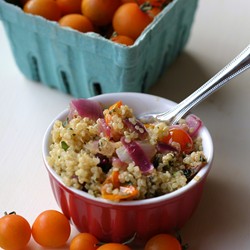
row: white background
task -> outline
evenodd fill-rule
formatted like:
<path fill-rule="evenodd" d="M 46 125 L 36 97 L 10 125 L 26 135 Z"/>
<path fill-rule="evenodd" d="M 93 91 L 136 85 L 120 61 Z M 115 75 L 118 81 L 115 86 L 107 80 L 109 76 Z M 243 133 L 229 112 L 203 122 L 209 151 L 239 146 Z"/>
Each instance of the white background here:
<path fill-rule="evenodd" d="M 250 113 L 249 103 L 250 97 L 250 70 L 234 79 L 231 83 L 212 95 L 204 102 L 194 109 L 195 113 L 200 116 L 209 129 L 213 137 L 215 150 L 214 164 L 207 181 L 202 199 L 198 209 L 182 231 L 183 240 L 190 245 L 190 250 L 233 250 L 237 249 L 246 250 L 250 249 L 250 239 L 249 235 L 250 227 L 250 167 L 249 162 L 250 144 L 250 135 L 249 131 Z M 1 21 L 0 24 L 0 171 L 1 175 L 0 186 L 0 213 L 14 210 L 28 219 L 32 223 L 36 216 L 44 210 L 53 208 L 58 209 L 51 191 L 47 174 L 43 166 L 41 151 L 41 144 L 44 131 L 52 119 L 67 106 L 72 97 L 46 87 L 40 84 L 29 81 L 21 74 L 15 63 Z M 190 39 L 184 51 L 149 92 L 179 102 L 216 73 L 249 44 L 250 40 L 249 28 L 250 18 L 249 12 L 250 4 L 247 0 L 201 0 L 198 7 Z M 40 249 L 32 240 L 27 249 Z M 77 233 L 73 228 L 72 237 Z"/>

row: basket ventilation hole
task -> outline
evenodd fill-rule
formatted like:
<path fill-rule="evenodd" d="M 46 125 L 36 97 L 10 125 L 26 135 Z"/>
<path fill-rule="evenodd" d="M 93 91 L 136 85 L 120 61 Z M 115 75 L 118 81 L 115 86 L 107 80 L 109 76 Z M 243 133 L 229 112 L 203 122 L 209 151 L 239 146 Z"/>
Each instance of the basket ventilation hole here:
<path fill-rule="evenodd" d="M 71 93 L 70 88 L 70 86 L 67 75 L 64 71 L 60 71 L 61 76 L 63 85 L 64 85 L 66 93 L 70 94 Z"/>
<path fill-rule="evenodd" d="M 148 72 L 145 72 L 145 74 L 143 78 L 143 83 L 142 84 L 141 91 L 143 94 L 146 90 L 147 80 L 148 76 Z"/>
<path fill-rule="evenodd" d="M 167 51 L 164 53 L 162 67 L 161 65 L 160 75 L 162 75 L 166 69 L 166 67 L 170 64 L 170 60 L 168 59 L 172 56 L 168 54 L 170 53 L 168 52 L 172 50 L 170 48 L 169 51 Z"/>
<path fill-rule="evenodd" d="M 39 82 L 41 80 L 40 77 L 38 63 L 37 58 L 35 56 L 31 56 L 30 59 L 31 65 L 31 69 L 32 79 L 35 81 Z"/>
<path fill-rule="evenodd" d="M 102 94 L 102 89 L 100 83 L 95 82 L 94 84 L 93 82 L 93 91 L 95 95 L 99 95 Z"/>

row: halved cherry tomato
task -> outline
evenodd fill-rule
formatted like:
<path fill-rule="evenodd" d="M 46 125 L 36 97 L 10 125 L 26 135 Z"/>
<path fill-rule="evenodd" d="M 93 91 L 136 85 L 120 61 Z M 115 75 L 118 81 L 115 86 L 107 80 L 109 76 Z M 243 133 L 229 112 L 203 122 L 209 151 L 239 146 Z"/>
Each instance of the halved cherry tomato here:
<path fill-rule="evenodd" d="M 34 15 L 38 15 L 43 17 L 49 20 L 54 21 L 58 21 L 61 17 L 61 11 L 59 7 L 56 2 L 57 1 L 51 0 L 30 0 L 24 5 L 23 9 L 25 13 L 29 13 Z"/>
<path fill-rule="evenodd" d="M 113 201 L 130 200 L 131 200 L 137 196 L 138 195 L 138 191 L 134 186 L 130 185 L 126 186 L 120 186 L 119 189 L 119 194 L 111 194 L 106 192 L 105 187 L 105 185 L 102 189 L 102 198 Z"/>
<path fill-rule="evenodd" d="M 112 184 L 114 188 L 118 188 L 120 186 L 119 175 L 119 171 L 114 170 L 107 178 L 104 182 L 103 184 L 106 185 L 104 184 L 112 183 Z"/>
<path fill-rule="evenodd" d="M 31 236 L 31 228 L 27 220 L 23 217 L 14 213 L 13 214 L 9 214 L 4 216 L 0 219 L 0 247 L 4 249 L 16 250 L 25 248 L 29 241 Z"/>
<path fill-rule="evenodd" d="M 39 244 L 44 247 L 48 247 L 52 248 L 59 247 L 63 246 L 67 241 L 70 235 L 71 229 L 69 221 L 65 215 L 58 211 L 54 210 L 47 210 L 38 215 L 38 216 L 35 220 L 32 226 L 32 235 L 35 241 Z"/>
<path fill-rule="evenodd" d="M 144 250 L 182 250 L 182 248 L 180 242 L 173 236 L 169 234 L 159 234 L 154 236 L 150 239 L 149 239 L 144 248 Z"/>
<path fill-rule="evenodd" d="M 75 236 L 72 240 L 70 244 L 70 250 L 94 250 L 98 249 L 98 245 L 97 247 L 98 242 L 99 242 L 95 236 L 89 233 L 79 233 L 79 234 Z"/>
<path fill-rule="evenodd" d="M 193 141 L 189 134 L 183 129 L 179 127 L 173 127 L 169 129 L 169 133 L 168 136 L 162 138 L 162 141 L 165 143 L 170 144 L 173 142 L 179 143 L 181 151 L 185 153 L 190 153 L 193 149 Z"/>
<path fill-rule="evenodd" d="M 107 178 L 104 182 L 101 189 L 102 198 L 107 199 L 113 201 L 127 200 L 132 199 L 138 195 L 138 191 L 134 186 L 130 185 L 121 185 L 120 181 L 119 180 L 119 171 L 113 171 Z M 118 188 L 119 189 L 119 193 L 117 194 L 112 194 L 108 192 L 107 191 L 107 184 L 111 184 L 110 183 L 112 184 L 114 189 Z"/>

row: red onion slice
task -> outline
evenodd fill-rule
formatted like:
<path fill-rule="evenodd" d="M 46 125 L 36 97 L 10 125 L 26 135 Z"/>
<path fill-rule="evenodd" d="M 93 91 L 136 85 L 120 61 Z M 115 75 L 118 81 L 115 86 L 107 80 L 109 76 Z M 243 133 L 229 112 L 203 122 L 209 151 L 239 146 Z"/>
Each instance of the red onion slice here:
<path fill-rule="evenodd" d="M 138 141 L 137 140 L 137 144 L 140 146 L 144 153 L 150 161 L 153 158 L 157 151 L 156 152 L 156 147 L 148 142 Z"/>
<path fill-rule="evenodd" d="M 198 134 L 200 130 L 203 125 L 203 124 L 199 117 L 198 117 L 193 114 L 191 114 L 187 116 L 185 120 L 186 120 L 187 125 L 189 128 L 189 133 L 192 138 L 196 137 Z"/>
<path fill-rule="evenodd" d="M 120 158 L 116 157 L 112 157 L 112 161 L 111 159 L 112 162 L 112 166 L 116 168 L 121 168 L 119 169 L 127 167 L 128 164 L 126 162 L 122 161 L 121 160 Z"/>
<path fill-rule="evenodd" d="M 120 147 L 116 149 L 116 153 L 118 157 L 120 160 L 121 161 L 125 163 L 129 163 L 128 164 L 132 162 L 132 159 L 129 154 L 125 148 L 125 146 L 120 146 Z"/>
<path fill-rule="evenodd" d="M 71 119 L 78 115 L 82 117 L 87 117 L 93 120 L 97 120 L 99 118 L 104 118 L 102 106 L 97 102 L 92 100 L 86 99 L 73 99 L 70 103 L 69 113 L 68 118 Z"/>
<path fill-rule="evenodd" d="M 163 142 L 158 142 L 156 146 L 157 151 L 163 154 L 165 154 L 171 152 L 177 152 L 178 150 L 174 147 L 170 145 Z"/>
<path fill-rule="evenodd" d="M 140 147 L 149 160 L 153 158 L 153 157 L 156 153 L 157 152 L 155 146 L 154 146 L 149 143 L 138 141 L 137 142 L 136 142 L 138 145 Z M 127 163 L 131 163 L 133 160 L 130 155 L 128 151 L 126 149 L 124 145 L 123 145 L 116 149 L 116 153 L 119 159 L 123 162 Z"/>
<path fill-rule="evenodd" d="M 127 142 L 125 138 L 121 138 L 121 141 L 131 158 L 140 169 L 143 172 L 141 173 L 146 173 L 144 174 L 151 172 L 153 168 L 154 168 L 152 163 L 150 161 L 145 153 L 138 143 L 135 141 L 133 141 Z"/>

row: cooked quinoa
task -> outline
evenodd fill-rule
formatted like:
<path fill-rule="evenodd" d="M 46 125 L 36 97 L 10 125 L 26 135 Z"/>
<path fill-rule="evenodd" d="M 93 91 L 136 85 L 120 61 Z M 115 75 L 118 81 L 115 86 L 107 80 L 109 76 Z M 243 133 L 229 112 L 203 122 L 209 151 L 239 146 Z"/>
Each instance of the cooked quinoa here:
<path fill-rule="evenodd" d="M 206 158 L 202 150 L 202 141 L 201 137 L 197 136 L 191 138 L 192 145 L 187 145 L 187 149 L 183 149 L 181 143 L 171 139 L 171 126 L 164 122 L 156 122 L 148 124 L 143 124 L 136 119 L 131 108 L 120 102 L 118 106 L 117 104 L 103 110 L 103 117 L 95 119 L 88 117 L 84 117 L 76 112 L 72 117 L 68 117 L 63 121 L 57 120 L 54 124 L 51 134 L 51 143 L 49 147 L 48 163 L 62 179 L 65 184 L 88 193 L 96 197 L 101 197 L 115 201 L 128 200 L 145 199 L 158 196 L 172 192 L 186 185 L 206 162 Z M 147 166 L 151 165 L 150 169 L 145 170 L 137 163 L 142 160 L 137 158 L 136 151 L 135 156 L 128 149 L 133 146 L 139 146 Z M 184 118 L 175 128 L 185 131 L 184 133 L 189 134 L 190 130 Z M 159 145 L 163 146 L 164 150 L 159 147 Z"/>

